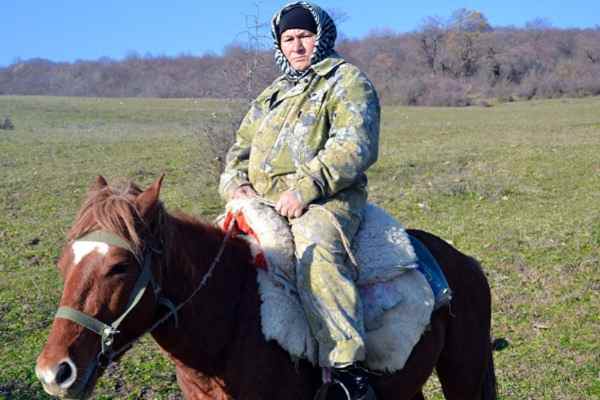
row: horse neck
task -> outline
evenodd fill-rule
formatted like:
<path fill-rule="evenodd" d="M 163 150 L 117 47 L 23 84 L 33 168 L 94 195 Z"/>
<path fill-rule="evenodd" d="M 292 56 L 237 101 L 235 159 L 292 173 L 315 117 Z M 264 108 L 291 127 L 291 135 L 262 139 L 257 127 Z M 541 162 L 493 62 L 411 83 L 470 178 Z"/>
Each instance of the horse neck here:
<path fill-rule="evenodd" d="M 250 253 L 248 246 L 243 241 L 236 239 L 229 239 L 220 258 L 206 283 L 178 313 L 178 327 L 171 321 L 155 331 L 154 336 L 159 345 L 177 362 L 203 370 L 215 368 L 220 357 L 232 339 L 238 323 L 238 306 L 248 292 L 248 283 L 253 281 L 255 286 L 257 281 L 248 278 L 256 273 L 249 267 Z M 165 257 L 166 263 L 162 273 L 163 296 L 171 301 L 176 305 L 187 300 L 201 283 L 216 258 L 225 238 L 225 234 L 217 228 L 186 218 L 169 217 L 169 235 Z"/>

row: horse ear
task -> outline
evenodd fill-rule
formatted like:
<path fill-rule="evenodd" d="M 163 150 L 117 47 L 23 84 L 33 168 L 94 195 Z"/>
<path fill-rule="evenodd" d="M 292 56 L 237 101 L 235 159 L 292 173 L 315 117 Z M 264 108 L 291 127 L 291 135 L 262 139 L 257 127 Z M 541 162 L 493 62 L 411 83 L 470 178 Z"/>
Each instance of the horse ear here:
<path fill-rule="evenodd" d="M 138 196 L 135 201 L 137 207 L 140 214 L 144 219 L 150 216 L 158 202 L 163 179 L 165 174 L 163 173 L 152 185 Z"/>
<path fill-rule="evenodd" d="M 104 177 L 100 175 L 98 175 L 95 181 L 90 188 L 90 191 L 97 191 L 101 190 L 107 186 L 108 186 L 108 183 Z"/>

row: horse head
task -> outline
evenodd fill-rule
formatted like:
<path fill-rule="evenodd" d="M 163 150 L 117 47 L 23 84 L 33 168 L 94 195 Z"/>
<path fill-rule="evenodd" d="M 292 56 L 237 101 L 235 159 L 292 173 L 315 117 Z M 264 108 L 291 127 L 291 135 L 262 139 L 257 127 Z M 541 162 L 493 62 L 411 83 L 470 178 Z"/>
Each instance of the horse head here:
<path fill-rule="evenodd" d="M 103 177 L 99 176 L 89 192 L 68 235 L 68 241 L 62 250 L 58 263 L 58 267 L 64 282 L 62 297 L 46 343 L 37 360 L 36 373 L 47 393 L 54 396 L 70 398 L 87 398 L 91 393 L 98 378 L 111 360 L 120 356 L 130 342 L 143 334 L 156 319 L 159 300 L 157 282 L 161 281 L 160 264 L 154 255 L 159 252 L 156 245 L 158 226 L 164 210 L 159 198 L 162 176 L 144 191 L 132 183 L 122 190 L 111 189 Z"/>

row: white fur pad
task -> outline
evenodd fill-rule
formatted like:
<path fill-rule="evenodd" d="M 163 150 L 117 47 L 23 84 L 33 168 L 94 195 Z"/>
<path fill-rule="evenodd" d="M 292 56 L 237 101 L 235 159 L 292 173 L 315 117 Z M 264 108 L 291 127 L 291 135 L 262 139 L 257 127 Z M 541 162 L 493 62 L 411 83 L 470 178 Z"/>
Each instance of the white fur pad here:
<path fill-rule="evenodd" d="M 364 218 L 359 231 L 353 239 L 352 251 L 359 266 L 359 279 L 357 283 L 363 304 L 365 321 L 366 366 L 374 371 L 393 372 L 402 369 L 412 350 L 429 324 L 434 302 L 432 290 L 423 275 L 416 270 L 416 256 L 404 228 L 381 208 L 370 204 L 365 209 Z M 258 270 L 258 283 L 262 301 L 261 312 L 263 332 L 267 340 L 275 340 L 293 356 L 307 359 L 315 365 L 318 359 L 318 345 L 311 333 L 295 287 L 295 261 L 293 249 L 293 239 L 287 222 L 270 207 L 257 200 L 243 200 L 228 203 L 227 209 L 231 211 L 242 211 L 247 222 L 257 235 L 269 267 L 269 272 Z"/>
<path fill-rule="evenodd" d="M 422 274 L 415 269 L 396 277 L 393 281 L 359 289 L 365 310 L 365 320 L 366 334 L 365 341 L 367 358 L 365 364 L 371 370 L 385 372 L 394 372 L 403 368 L 411 352 L 429 323 L 433 307 L 433 295 L 429 285 Z M 261 297 L 262 330 L 267 340 L 275 340 L 293 356 L 307 359 L 314 364 L 318 362 L 317 343 L 311 333 L 297 293 L 292 292 L 272 279 L 266 271 L 258 270 L 258 279 Z M 378 300 L 380 291 L 395 294 L 397 303 L 374 319 L 368 310 L 377 308 L 371 303 Z"/>

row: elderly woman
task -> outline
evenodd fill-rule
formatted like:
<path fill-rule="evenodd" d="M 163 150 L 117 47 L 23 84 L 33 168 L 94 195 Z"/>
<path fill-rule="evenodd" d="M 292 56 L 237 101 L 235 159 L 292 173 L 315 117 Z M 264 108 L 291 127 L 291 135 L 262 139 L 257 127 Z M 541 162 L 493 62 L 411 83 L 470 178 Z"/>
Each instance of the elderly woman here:
<path fill-rule="evenodd" d="M 329 15 L 316 5 L 301 0 L 284 7 L 272 19 L 272 33 L 275 43 L 275 59 L 283 74 L 261 93 L 252 104 L 237 133 L 236 140 L 228 153 L 225 170 L 221 176 L 220 193 L 226 199 L 259 195 L 276 203 L 276 210 L 290 221 L 297 259 L 297 286 L 311 329 L 319 345 L 320 366 L 333 368 L 333 377 L 344 384 L 353 399 L 364 399 L 369 388 L 364 371 L 356 365 L 365 359 L 362 305 L 354 282 L 358 272 L 348 262 L 343 243 L 343 236 L 351 241 L 358 228 L 367 196 L 367 179 L 364 171 L 377 160 L 380 113 L 378 97 L 373 85 L 357 67 L 347 62 L 334 51 L 336 27 Z M 307 208 L 311 203 L 324 206 Z"/>

